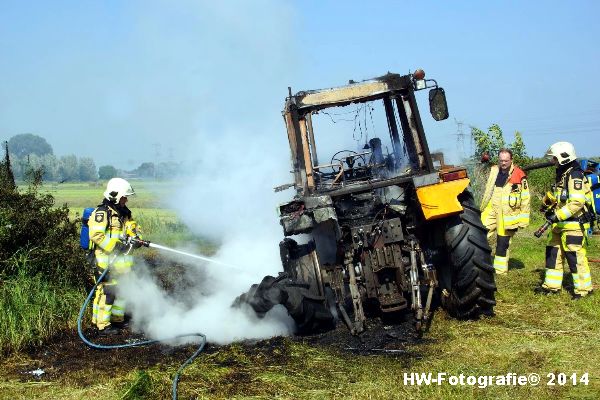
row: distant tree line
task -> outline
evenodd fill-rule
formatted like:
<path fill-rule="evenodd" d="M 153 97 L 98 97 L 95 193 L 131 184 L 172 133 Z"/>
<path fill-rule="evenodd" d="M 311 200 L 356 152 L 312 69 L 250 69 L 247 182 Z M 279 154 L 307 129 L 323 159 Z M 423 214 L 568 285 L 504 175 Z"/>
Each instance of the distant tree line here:
<path fill-rule="evenodd" d="M 7 143 L 14 179 L 21 181 L 26 180 L 30 171 L 41 171 L 43 180 L 60 182 L 75 181 L 86 181 L 107 180 L 116 176 L 130 176 L 147 179 L 166 179 L 193 174 L 200 167 L 198 163 L 186 165 L 182 162 L 144 162 L 132 171 L 122 171 L 110 165 L 104 165 L 97 168 L 93 159 L 89 157 L 78 157 L 74 155 L 69 155 L 58 157 L 54 155 L 51 145 L 42 137 L 29 133 L 12 136 Z"/>
<path fill-rule="evenodd" d="M 77 158 L 75 155 L 69 155 L 58 157 L 55 156 L 51 147 L 44 138 L 30 133 L 14 135 L 7 143 L 7 147 L 10 155 L 12 169 L 15 179 L 20 180 L 25 180 L 31 171 L 41 171 L 43 179 L 49 181 L 90 181 L 98 179 L 98 174 L 96 166 L 92 158 L 86 157 Z"/>
<path fill-rule="evenodd" d="M 41 170 L 44 181 L 94 181 L 98 179 L 98 173 L 93 159 L 86 157 L 77 158 L 75 155 L 69 155 L 58 157 L 51 154 L 40 156 L 32 154 L 19 158 L 15 154 L 11 154 L 12 166 L 15 179 L 20 180 L 25 180 L 29 171 L 34 170 Z"/>

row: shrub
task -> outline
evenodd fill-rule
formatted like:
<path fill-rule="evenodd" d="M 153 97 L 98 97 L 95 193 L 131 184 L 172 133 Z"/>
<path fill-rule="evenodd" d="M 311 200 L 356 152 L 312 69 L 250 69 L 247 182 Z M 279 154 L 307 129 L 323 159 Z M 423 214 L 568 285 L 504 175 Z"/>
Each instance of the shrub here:
<path fill-rule="evenodd" d="M 50 194 L 39 194 L 38 189 L 42 180 L 42 170 L 29 171 L 29 187 L 21 193 L 10 180 L 10 161 L 7 156 L 1 167 L 4 172 L 0 176 L 0 279 L 17 276 L 20 270 L 30 276 L 41 274 L 49 280 L 68 282 L 74 285 L 84 284 L 88 276 L 85 272 L 85 257 L 78 244 L 78 222 L 70 221 L 68 216 L 69 210 L 66 205 L 53 209 L 54 199 Z M 26 259 L 27 263 L 21 262 Z"/>

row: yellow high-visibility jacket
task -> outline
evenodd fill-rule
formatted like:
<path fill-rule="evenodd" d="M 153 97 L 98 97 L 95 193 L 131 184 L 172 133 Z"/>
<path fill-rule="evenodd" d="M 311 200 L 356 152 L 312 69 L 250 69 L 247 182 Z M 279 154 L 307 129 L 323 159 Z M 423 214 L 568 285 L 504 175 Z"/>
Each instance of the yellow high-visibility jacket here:
<path fill-rule="evenodd" d="M 581 169 L 577 167 L 571 167 L 564 172 L 552 190 L 557 201 L 557 205 L 555 211 L 558 221 L 552 227 L 564 230 L 580 230 L 582 227 L 579 220 L 585 212 L 584 206 L 587 204 L 591 205 L 593 200 L 591 188 Z"/>
<path fill-rule="evenodd" d="M 133 264 L 133 257 L 128 254 L 120 254 L 115 252 L 115 245 L 120 241 L 120 237 L 126 235 L 127 226 L 131 220 L 130 211 L 124 215 L 119 212 L 112 203 L 105 201 L 103 204 L 95 209 L 90 216 L 88 223 L 90 240 L 94 245 L 94 252 L 98 267 L 102 270 L 108 267 L 110 262 L 117 273 L 124 273 L 129 271 Z"/>
<path fill-rule="evenodd" d="M 523 228 L 529 225 L 530 215 L 530 195 L 526 175 L 520 168 L 512 164 L 509 172 L 509 176 L 506 182 L 502 188 L 501 204 L 492 204 L 492 207 L 498 207 L 501 213 L 505 229 L 510 229 Z M 496 179 L 499 172 L 499 167 L 495 165 L 491 167 L 481 205 L 482 211 L 492 199 L 492 195 L 494 191 Z"/>

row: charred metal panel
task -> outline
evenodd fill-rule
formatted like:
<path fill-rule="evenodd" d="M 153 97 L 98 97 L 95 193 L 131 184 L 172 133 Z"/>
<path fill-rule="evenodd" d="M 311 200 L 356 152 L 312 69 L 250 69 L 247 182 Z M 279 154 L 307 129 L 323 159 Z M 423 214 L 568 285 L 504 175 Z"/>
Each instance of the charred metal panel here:
<path fill-rule="evenodd" d="M 312 196 L 304 198 L 303 201 L 296 200 L 279 206 L 280 216 L 280 222 L 284 230 L 284 235 L 287 236 L 304 233 L 308 233 L 318 225 L 329 220 L 333 221 L 337 221 L 337 216 L 331 197 L 327 196 Z"/>
<path fill-rule="evenodd" d="M 281 217 L 280 222 L 283 227 L 285 236 L 289 236 L 297 234 L 308 233 L 315 227 L 315 223 L 312 217 L 307 214 L 302 214 L 300 215 L 286 215 Z"/>
<path fill-rule="evenodd" d="M 384 222 L 381 228 L 381 233 L 383 237 L 385 244 L 402 241 L 404 237 L 403 234 L 401 221 L 398 217 L 393 219 L 384 221 Z"/>
<path fill-rule="evenodd" d="M 312 196 L 303 198 L 305 206 L 308 209 L 314 209 L 324 207 L 331 207 L 333 206 L 333 202 L 330 196 L 324 195 L 320 196 Z"/>
<path fill-rule="evenodd" d="M 314 241 L 311 241 L 306 244 L 298 245 L 294 240 L 288 239 L 284 239 L 280 244 L 280 255 L 285 273 L 287 273 L 296 280 L 306 283 L 310 294 L 316 296 L 323 296 L 323 288 L 319 262 L 316 252 L 316 247 Z"/>

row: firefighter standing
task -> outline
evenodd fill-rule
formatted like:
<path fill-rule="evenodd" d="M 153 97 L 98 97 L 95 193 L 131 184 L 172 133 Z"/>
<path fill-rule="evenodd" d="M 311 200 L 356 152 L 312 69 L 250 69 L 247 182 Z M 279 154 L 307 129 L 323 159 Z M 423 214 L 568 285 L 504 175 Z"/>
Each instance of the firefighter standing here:
<path fill-rule="evenodd" d="M 519 228 L 523 228 L 529 225 L 530 201 L 530 195 L 525 173 L 512 163 L 512 151 L 508 149 L 501 149 L 498 154 L 499 164 L 491 167 L 490 172 L 482 200 L 482 222 L 488 230 L 488 240 L 497 233 L 497 242 L 494 260 L 494 267 L 497 274 L 506 274 L 508 270 L 509 253 L 508 249 L 512 238 Z"/>
<path fill-rule="evenodd" d="M 131 212 L 126 205 L 128 196 L 135 195 L 134 190 L 128 182 L 121 178 L 112 178 L 108 182 L 102 203 L 94 210 L 89 219 L 89 237 L 93 245 L 98 274 L 96 279 L 103 273 L 106 268 L 111 268 L 97 288 L 93 304 L 93 311 L 92 322 L 102 333 L 110 333 L 123 326 L 125 321 L 125 301 L 117 298 L 115 289 L 118 282 L 118 278 L 129 272 L 133 264 L 133 258 L 129 253 L 133 244 L 127 241 L 128 237 L 139 237 L 136 223 L 132 219 Z"/>
<path fill-rule="evenodd" d="M 552 229 L 549 234 L 546 249 L 546 265 L 545 278 L 541 287 L 535 291 L 539 293 L 557 293 L 561 290 L 563 277 L 563 267 L 566 261 L 573 278 L 574 289 L 573 298 L 578 299 L 592 293 L 592 285 L 590 271 L 586 254 L 588 238 L 587 233 L 590 227 L 589 210 L 592 201 L 591 190 L 583 171 L 577 161 L 574 146 L 567 142 L 557 142 L 548 149 L 546 156 L 552 159 L 556 167 L 556 181 L 551 192 L 546 195 L 543 203 L 547 206 L 546 217 L 547 221 L 552 224 Z"/>

